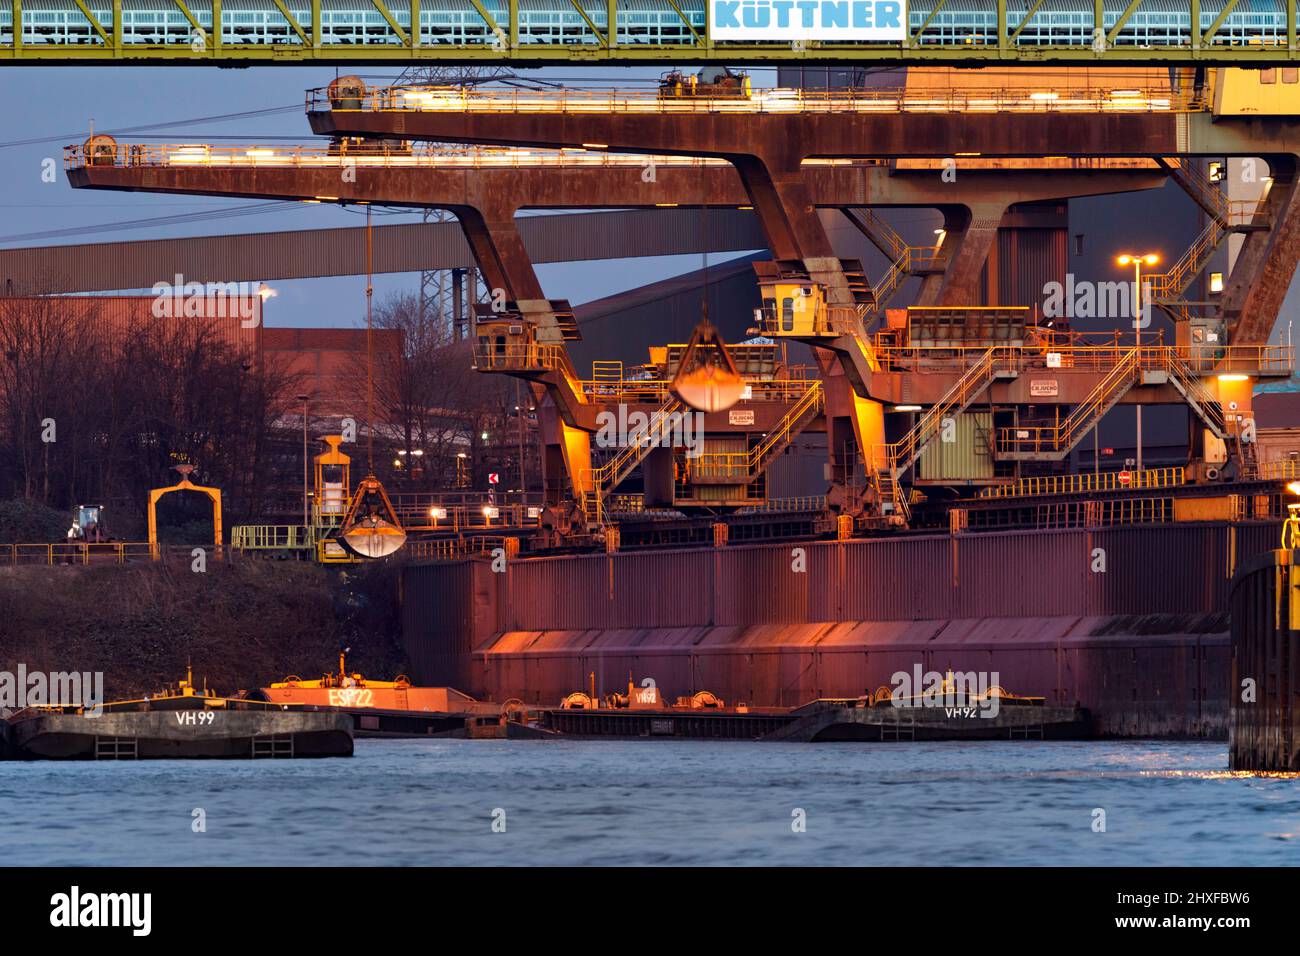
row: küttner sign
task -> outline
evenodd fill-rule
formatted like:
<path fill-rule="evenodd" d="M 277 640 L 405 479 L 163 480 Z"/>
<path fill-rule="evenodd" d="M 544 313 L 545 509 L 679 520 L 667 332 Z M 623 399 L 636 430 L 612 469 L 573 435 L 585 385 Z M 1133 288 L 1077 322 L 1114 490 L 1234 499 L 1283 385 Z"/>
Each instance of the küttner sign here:
<path fill-rule="evenodd" d="M 906 35 L 906 6 L 904 0 L 712 0 L 710 7 L 709 34 L 714 40 L 845 41 L 903 41 Z"/>

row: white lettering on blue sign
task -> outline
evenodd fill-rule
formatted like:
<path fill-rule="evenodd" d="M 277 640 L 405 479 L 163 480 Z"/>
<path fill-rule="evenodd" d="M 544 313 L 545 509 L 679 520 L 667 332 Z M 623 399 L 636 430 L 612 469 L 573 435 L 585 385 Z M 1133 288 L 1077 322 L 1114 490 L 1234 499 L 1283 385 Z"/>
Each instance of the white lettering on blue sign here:
<path fill-rule="evenodd" d="M 843 41 L 859 40 L 902 41 L 906 35 L 906 15 L 905 0 L 711 0 L 709 31 L 711 38 L 719 40 L 810 40 Z"/>

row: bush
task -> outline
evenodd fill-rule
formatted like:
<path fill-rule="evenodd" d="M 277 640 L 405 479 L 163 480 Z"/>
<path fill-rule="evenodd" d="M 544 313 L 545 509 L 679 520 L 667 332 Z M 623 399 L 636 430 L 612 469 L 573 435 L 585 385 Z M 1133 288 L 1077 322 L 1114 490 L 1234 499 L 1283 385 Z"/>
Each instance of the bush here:
<path fill-rule="evenodd" d="M 19 543 L 58 543 L 66 540 L 67 531 L 71 524 L 72 516 L 35 501 L 24 499 L 11 499 L 6 501 L 0 501 L 0 543 L 6 544 Z"/>

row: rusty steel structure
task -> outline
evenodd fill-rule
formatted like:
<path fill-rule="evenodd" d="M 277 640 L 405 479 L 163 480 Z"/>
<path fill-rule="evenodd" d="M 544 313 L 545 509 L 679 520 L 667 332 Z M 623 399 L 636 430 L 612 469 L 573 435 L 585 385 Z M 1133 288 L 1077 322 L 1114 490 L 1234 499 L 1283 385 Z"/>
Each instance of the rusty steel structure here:
<path fill-rule="evenodd" d="M 723 160 L 673 156 L 625 156 L 580 150 L 554 153 L 483 149 L 423 152 L 390 144 L 374 151 L 353 146 L 271 148 L 122 145 L 68 149 L 69 181 L 80 187 L 435 207 L 453 210 L 491 288 L 503 290 L 515 318 L 497 316 L 498 334 L 484 322 L 477 359 L 480 368 L 518 374 L 548 391 L 555 414 L 546 416 L 548 485 L 556 490 L 554 507 L 568 500 L 583 505 L 577 517 L 560 506 L 558 522 L 568 532 L 584 522 L 605 524 L 608 500 L 632 468 L 641 467 L 644 481 L 654 466 L 693 474 L 692 486 L 646 497 L 646 507 L 742 507 L 762 504 L 761 469 L 802 430 L 826 431 L 823 396 L 792 381 L 775 390 L 762 372 L 751 381 L 760 394 L 747 431 L 721 416 L 711 416 L 707 426 L 725 451 L 708 451 L 702 461 L 673 460 L 647 446 L 620 462 L 594 467 L 582 436 L 594 433 L 596 416 L 626 405 L 628 415 L 670 414 L 663 374 L 615 386 L 609 380 L 585 382 L 564 356 L 563 340 L 574 330 L 567 304 L 546 301 L 515 222 L 520 208 L 741 207 L 747 197 L 734 167 Z M 812 161 L 806 169 L 818 207 L 840 209 L 895 262 L 890 279 L 881 280 L 879 300 L 909 274 L 922 275 L 922 300 L 940 301 L 966 292 L 950 288 L 940 248 L 907 246 L 868 207 L 923 207 L 935 205 L 930 163 L 892 169 L 877 160 Z M 954 232 L 974 218 L 997 223 L 1014 203 L 1152 188 L 1164 182 L 1168 172 L 1148 159 L 1083 165 L 1066 160 L 1038 160 L 1007 171 L 966 158 L 960 181 L 944 194 L 940 207 Z M 520 340 L 523 323 L 536 327 L 535 337 Z M 664 490 L 676 485 L 666 472 L 659 484 Z M 775 429 L 779 440 L 763 441 Z"/>
<path fill-rule="evenodd" d="M 126 146 L 99 138 L 68 150 L 69 181 L 82 187 L 434 207 L 454 213 L 499 308 L 481 311 L 475 355 L 478 369 L 523 377 L 547 403 L 545 464 L 558 534 L 603 533 L 610 523 L 607 501 L 638 471 L 645 507 L 734 509 L 762 504 L 759 481 L 767 456 L 803 429 L 828 434 L 829 510 L 850 517 L 853 528 L 906 527 L 922 462 L 942 431 L 985 405 L 993 466 L 986 474 L 945 476 L 994 485 L 1022 474 L 1022 464 L 1061 461 L 1110 409 L 1121 403 L 1184 403 L 1201 423 L 1189 446 L 1194 466 L 1217 475 L 1210 461 L 1231 461 L 1236 477 L 1253 477 L 1246 443 L 1251 380 L 1291 373 L 1290 350 L 1264 344 L 1298 257 L 1295 159 L 1283 122 L 1239 117 L 1211 87 L 1021 89 L 883 90 L 818 93 L 778 89 L 686 98 L 623 92 L 411 86 L 371 89 L 352 79 L 308 94 L 312 129 L 332 136 L 329 147 Z M 667 395 L 668 364 L 649 365 L 628 382 L 586 378 L 573 367 L 564 344 L 580 335 L 567 302 L 546 299 L 515 220 L 519 209 L 710 207 L 753 209 L 774 262 L 756 264 L 761 299 L 756 332 L 811 348 L 820 380 L 815 394 L 764 359 L 746 381 L 776 408 L 708 421 L 704 462 L 666 453 L 656 432 L 604 457 L 591 448 L 600 417 L 628 407 L 651 422 L 677 422 L 683 410 Z M 1208 214 L 1209 227 L 1167 272 L 1148 277 L 1151 299 L 1176 320 L 1176 342 L 1115 335 L 1105 340 L 1040 326 L 1028 310 L 972 308 L 994 235 L 1015 204 L 1152 188 L 1173 180 Z M 1183 291 L 1229 234 L 1241 236 L 1241 249 L 1207 339 L 1197 337 Z M 1272 178 L 1256 200 L 1229 200 L 1200 173 L 1196 156 L 1263 156 Z M 873 283 L 857 261 L 837 258 L 819 210 L 839 209 L 891 262 L 886 274 Z M 946 226 L 934 246 L 909 246 L 871 209 L 890 206 L 937 208 Z M 908 275 L 922 279 L 917 306 L 896 315 L 885 308 L 889 297 Z M 1054 420 L 1022 420 L 1016 410 L 1034 406 L 1059 408 Z M 677 487 L 683 471 L 693 484 L 729 485 L 702 495 Z M 466 143 L 462 152 L 417 144 Z"/>
<path fill-rule="evenodd" d="M 1050 369 L 1067 353 L 1066 366 L 1085 374 L 1073 388 L 1053 377 L 1051 403 L 1072 408 L 1048 429 L 1013 422 L 999 429 L 995 457 L 1015 461 L 1058 461 L 1114 405 L 1121 400 L 1186 402 L 1205 425 L 1205 440 L 1239 446 L 1241 414 L 1224 419 L 1223 406 L 1248 412 L 1250 395 L 1225 386 L 1239 377 L 1290 374 L 1290 357 L 1269 354 L 1264 345 L 1299 257 L 1296 161 L 1283 116 L 1270 123 L 1234 113 L 1222 95 L 1171 85 L 1167 88 L 1044 91 L 1001 89 L 830 91 L 759 90 L 741 97 L 664 98 L 620 91 L 412 90 L 381 88 L 344 101 L 314 91 L 308 97 L 309 116 L 316 133 L 385 140 L 438 140 L 533 149 L 575 149 L 687 155 L 728 161 L 758 217 L 775 262 L 760 269 L 764 332 L 812 345 L 826 381 L 834 507 L 874 525 L 907 523 L 909 496 L 899 483 L 944 421 L 961 414 L 982 394 L 1024 405 L 1036 381 L 1023 374 L 1041 353 Z M 1221 352 L 1209 366 L 1187 341 L 1118 347 L 1104 357 L 1079 340 L 1035 342 L 1022 320 L 1010 352 L 977 332 L 962 339 L 968 349 L 934 391 L 914 402 L 927 410 L 904 434 L 885 417 L 886 402 L 903 403 L 903 390 L 889 391 L 889 375 L 914 376 L 926 358 L 907 325 L 900 352 L 870 326 L 883 310 L 859 263 L 837 257 L 819 215 L 815 178 L 826 161 L 898 162 L 971 157 L 986 161 L 1067 155 L 1098 162 L 1133 157 L 1133 143 L 1211 214 L 1212 232 L 1154 282 L 1156 302 L 1177 319 L 1188 317 L 1180 294 L 1220 240 L 1240 232 L 1243 247 L 1222 299 L 1222 332 L 1239 352 Z M 976 217 L 968 210 L 929 258 L 942 264 L 938 305 L 969 304 L 1000 217 Z M 1196 156 L 1260 156 L 1269 163 L 1270 185 L 1244 208 L 1235 208 L 1197 175 Z M 525 334 L 554 346 L 544 324 Z M 904 353 L 914 364 L 900 368 Z"/>

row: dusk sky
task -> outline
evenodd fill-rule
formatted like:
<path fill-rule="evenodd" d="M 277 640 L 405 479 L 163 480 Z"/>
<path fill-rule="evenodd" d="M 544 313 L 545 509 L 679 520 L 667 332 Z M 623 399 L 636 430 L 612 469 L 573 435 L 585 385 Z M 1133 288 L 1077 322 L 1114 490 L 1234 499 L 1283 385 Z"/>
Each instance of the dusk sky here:
<path fill-rule="evenodd" d="M 337 74 L 333 68 L 305 67 L 238 69 L 152 67 L 112 68 L 4 68 L 0 113 L 0 177 L 7 187 L 0 191 L 0 249 L 35 246 L 363 225 L 365 211 L 322 204 L 286 203 L 255 210 L 256 200 L 174 196 L 71 189 L 63 175 L 62 147 L 84 141 L 91 130 L 113 133 L 120 142 L 177 142 L 252 143 L 282 136 L 312 142 L 304 111 L 304 90 L 325 85 Z M 541 265 L 538 270 L 548 296 L 580 303 L 700 267 L 699 256 Z M 364 276 L 273 282 L 279 295 L 268 304 L 268 324 L 306 326 L 356 324 L 364 313 Z M 520 73 L 570 85 L 628 83 L 643 89 L 660 75 L 659 68 L 585 71 L 562 67 Z M 415 273 L 376 276 L 376 301 L 393 292 L 417 289 Z M 105 227 L 161 216 L 203 217 L 222 212 L 233 213 L 225 218 L 201 218 L 164 225 Z M 420 221 L 420 212 L 375 208 L 377 225 Z M 41 182 L 42 160 L 54 157 L 60 173 L 56 185 Z M 383 86 L 401 71 L 363 71 L 369 83 Z M 251 111 L 266 111 L 257 115 L 207 119 Z M 78 230 L 67 235 L 39 235 L 60 230 Z"/>

